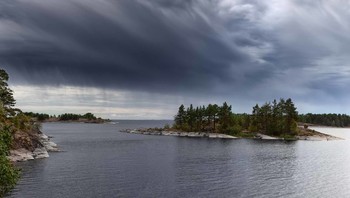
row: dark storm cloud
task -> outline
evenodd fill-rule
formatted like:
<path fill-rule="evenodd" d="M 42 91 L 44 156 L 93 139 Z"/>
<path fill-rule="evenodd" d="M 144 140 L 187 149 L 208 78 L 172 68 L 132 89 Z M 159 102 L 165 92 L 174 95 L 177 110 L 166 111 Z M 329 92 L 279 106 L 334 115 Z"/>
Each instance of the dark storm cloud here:
<path fill-rule="evenodd" d="M 295 97 L 301 99 L 321 90 L 325 93 L 345 96 L 346 93 L 334 92 L 336 84 L 333 79 L 341 79 L 341 83 L 349 83 L 347 69 L 350 61 L 346 52 L 350 50 L 349 27 L 350 16 L 347 10 L 349 3 L 341 0 L 333 1 L 285 1 L 273 0 L 269 1 L 199 0 L 156 0 L 152 1 L 134 0 L 64 0 L 60 1 L 50 0 L 43 1 L 35 0 L 2 0 L 0 4 L 0 65 L 9 71 L 15 84 L 60 85 L 71 85 L 165 93 L 188 92 L 210 94 L 215 93 L 246 96 L 267 99 L 274 97 Z M 318 86 L 321 82 L 324 86 Z"/>
<path fill-rule="evenodd" d="M 0 37 L 3 46 L 0 50 L 0 64 L 16 76 L 20 76 L 24 82 L 36 84 L 64 84 L 141 90 L 161 92 L 185 89 L 207 90 L 220 83 L 231 83 L 235 81 L 234 68 L 249 62 L 249 57 L 235 46 L 222 39 L 219 31 L 210 25 L 193 7 L 193 1 L 172 1 L 158 0 L 153 2 L 141 3 L 137 1 L 104 1 L 100 4 L 89 1 L 50 1 L 41 2 L 33 0 L 29 1 L 5 1 L 0 4 L 2 13 L 3 28 L 8 28 L 8 34 Z"/>

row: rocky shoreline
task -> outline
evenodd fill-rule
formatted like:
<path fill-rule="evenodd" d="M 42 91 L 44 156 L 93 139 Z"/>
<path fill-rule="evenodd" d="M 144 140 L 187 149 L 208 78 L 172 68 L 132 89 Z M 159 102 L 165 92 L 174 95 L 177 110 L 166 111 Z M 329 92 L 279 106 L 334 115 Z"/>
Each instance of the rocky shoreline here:
<path fill-rule="evenodd" d="M 316 141 L 328 141 L 339 140 L 343 140 L 345 139 L 333 136 L 330 135 L 317 132 L 318 133 L 320 134 L 309 136 L 296 136 L 297 140 Z"/>
<path fill-rule="evenodd" d="M 171 136 L 183 137 L 198 138 L 205 138 L 228 139 L 237 139 L 242 137 L 238 137 L 224 134 L 217 133 L 199 132 L 190 132 L 174 131 L 170 131 L 162 129 L 153 129 L 149 128 L 151 129 L 124 129 L 119 132 L 134 134 L 148 135 Z M 322 133 L 315 131 L 313 131 L 311 135 L 304 135 L 294 136 L 296 137 L 291 139 L 287 139 L 280 137 L 275 137 L 267 135 L 260 133 L 256 133 L 254 137 L 249 139 L 271 140 L 294 140 L 317 141 L 323 141 L 340 140 L 344 140 L 341 138 Z"/>
<path fill-rule="evenodd" d="M 25 148 L 21 148 L 10 150 L 10 154 L 7 158 L 12 162 L 19 162 L 37 159 L 40 159 L 49 157 L 49 152 L 56 152 L 60 151 L 57 146 L 57 144 L 51 141 L 51 138 L 44 134 L 38 134 L 37 139 L 39 143 L 36 148 L 32 149 L 32 151 Z"/>
<path fill-rule="evenodd" d="M 121 132 L 135 134 L 149 135 L 153 135 L 172 136 L 184 137 L 203 138 L 210 138 L 229 139 L 236 139 L 237 137 L 229 135 L 216 133 L 196 132 L 186 132 L 172 131 L 158 130 L 160 131 L 155 130 L 143 129 L 127 129 L 119 131 Z"/>

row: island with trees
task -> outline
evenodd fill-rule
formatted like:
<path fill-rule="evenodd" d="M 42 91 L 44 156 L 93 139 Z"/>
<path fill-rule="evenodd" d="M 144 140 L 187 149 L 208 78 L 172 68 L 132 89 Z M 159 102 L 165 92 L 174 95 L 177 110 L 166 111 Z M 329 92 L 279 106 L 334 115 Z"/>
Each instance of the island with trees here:
<path fill-rule="evenodd" d="M 310 118 L 303 115 L 298 115 L 297 109 L 291 98 L 287 99 L 274 100 L 271 102 L 266 102 L 260 106 L 257 104 L 253 106 L 251 114 L 237 114 L 232 112 L 232 106 L 225 102 L 220 106 L 216 104 L 210 104 L 206 106 L 193 107 L 191 104 L 187 109 L 184 105 L 180 106 L 177 113 L 174 117 L 174 123 L 172 127 L 168 126 L 161 128 L 138 129 L 134 130 L 127 129 L 122 132 L 157 135 L 170 135 L 190 137 L 202 137 L 225 138 L 246 138 L 269 139 L 292 140 L 333 140 L 338 138 L 318 132 L 308 128 L 311 122 L 298 125 L 298 119 L 305 119 Z"/>

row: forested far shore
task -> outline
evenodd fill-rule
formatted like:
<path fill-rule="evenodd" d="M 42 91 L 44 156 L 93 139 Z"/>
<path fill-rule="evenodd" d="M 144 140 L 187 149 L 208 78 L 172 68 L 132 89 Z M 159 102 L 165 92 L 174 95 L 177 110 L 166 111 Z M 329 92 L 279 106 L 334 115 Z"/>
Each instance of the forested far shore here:
<path fill-rule="evenodd" d="M 302 114 L 298 116 L 298 121 L 307 125 L 310 124 L 315 125 L 319 125 L 337 127 L 349 127 L 350 125 L 350 116 L 345 114 L 330 114 L 332 113 L 326 114 L 315 114 L 309 113 L 307 114 Z"/>
<path fill-rule="evenodd" d="M 74 121 L 85 122 L 102 123 L 108 120 L 97 117 L 93 114 L 89 112 L 85 114 L 81 115 L 83 114 L 66 113 L 59 115 L 51 115 L 43 113 L 25 112 L 24 113 L 24 114 L 41 122 L 47 122 L 66 121 Z"/>

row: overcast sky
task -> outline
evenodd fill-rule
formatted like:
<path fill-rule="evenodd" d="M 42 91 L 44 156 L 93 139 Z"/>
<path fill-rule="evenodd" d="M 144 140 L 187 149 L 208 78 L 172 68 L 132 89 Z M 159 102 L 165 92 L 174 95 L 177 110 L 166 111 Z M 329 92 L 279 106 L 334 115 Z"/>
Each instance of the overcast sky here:
<path fill-rule="evenodd" d="M 172 119 L 179 105 L 219 103 L 226 101 L 233 105 L 233 111 L 250 113 L 253 105 L 278 98 L 292 98 L 301 113 L 311 112 L 316 113 L 330 112 L 350 114 L 350 1 L 344 0 L 154 0 L 0 0 L 0 67 L 6 69 L 10 75 L 10 84 L 15 93 L 18 107 L 26 111 L 42 112 L 56 114 L 67 112 L 78 113 L 92 112 L 106 118 L 145 119 Z"/>

